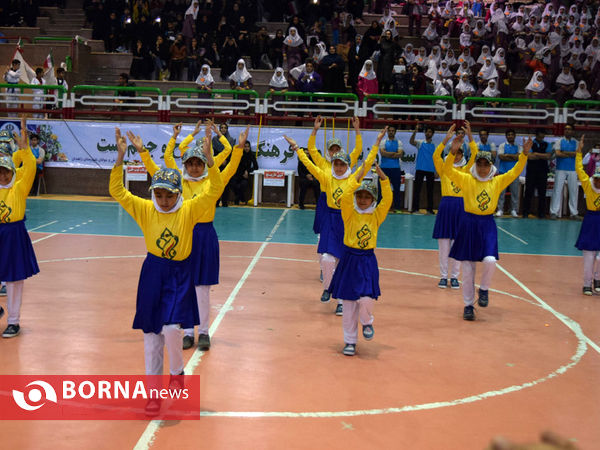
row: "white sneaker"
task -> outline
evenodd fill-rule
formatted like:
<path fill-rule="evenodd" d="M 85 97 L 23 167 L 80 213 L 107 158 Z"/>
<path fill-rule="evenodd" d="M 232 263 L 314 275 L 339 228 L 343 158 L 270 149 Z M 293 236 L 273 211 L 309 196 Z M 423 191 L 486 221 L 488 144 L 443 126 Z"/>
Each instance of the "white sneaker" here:
<path fill-rule="evenodd" d="M 498 217 L 502 217 L 503 213 L 501 210 L 499 210 L 494 214 Z"/>
<path fill-rule="evenodd" d="M 512 210 L 511 212 L 511 216 L 515 218 L 518 217 L 517 211 L 516 210 Z"/>

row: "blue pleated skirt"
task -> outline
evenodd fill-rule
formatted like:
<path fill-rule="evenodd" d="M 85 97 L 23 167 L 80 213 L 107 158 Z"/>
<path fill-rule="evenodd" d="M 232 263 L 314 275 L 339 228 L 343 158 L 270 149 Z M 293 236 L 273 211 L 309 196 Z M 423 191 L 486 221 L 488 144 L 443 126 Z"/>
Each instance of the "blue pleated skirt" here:
<path fill-rule="evenodd" d="M 465 212 L 461 219 L 458 233 L 451 248 L 449 256 L 459 261 L 481 261 L 487 256 L 493 256 L 498 260 L 498 249 L 497 228 L 494 220 L 493 215 L 478 215 Z"/>
<path fill-rule="evenodd" d="M 332 255 L 339 259 L 343 253 L 344 224 L 341 215 L 341 210 L 331 208 L 327 206 L 322 218 L 320 237 L 318 247 L 318 253 L 321 254 L 327 253 Z"/>
<path fill-rule="evenodd" d="M 140 329 L 147 333 L 160 333 L 164 324 L 180 324 L 182 328 L 192 328 L 200 323 L 191 267 L 191 258 L 181 261 L 174 261 L 158 257 L 148 253 L 141 270 L 136 303 L 136 312 L 133 324 L 133 329 Z"/>
<path fill-rule="evenodd" d="M 326 192 L 321 192 L 318 198 L 315 211 L 315 215 L 313 225 L 313 232 L 316 234 L 320 234 L 321 230 L 322 223 L 323 217 L 326 211 L 327 205 Z"/>
<path fill-rule="evenodd" d="M 220 262 L 218 237 L 212 221 L 207 223 L 197 223 L 194 228 L 193 233 L 193 240 L 191 256 L 192 271 L 194 279 L 193 281 L 195 286 L 202 285 L 215 285 L 219 283 L 219 268 Z"/>
<path fill-rule="evenodd" d="M 0 281 L 11 282 L 23 280 L 39 273 L 39 269 L 31 240 L 25 226 L 25 220 L 13 222 L 0 224 L 0 250 L 2 254 L 0 258 Z"/>
<path fill-rule="evenodd" d="M 575 245 L 577 249 L 589 251 L 600 251 L 600 211 L 593 211 L 587 210 L 582 223 L 581 226 L 579 235 Z"/>
<path fill-rule="evenodd" d="M 363 297 L 370 297 L 376 299 L 381 295 L 379 283 L 379 273 L 377 260 L 373 249 L 363 250 L 344 246 L 342 255 L 334 273 L 329 289 L 333 298 L 345 300 L 357 300 Z"/>
<path fill-rule="evenodd" d="M 457 235 L 461 220 L 464 213 L 464 202 L 462 197 L 446 196 L 442 196 L 435 222 L 433 233 L 433 239 L 455 239 Z"/>

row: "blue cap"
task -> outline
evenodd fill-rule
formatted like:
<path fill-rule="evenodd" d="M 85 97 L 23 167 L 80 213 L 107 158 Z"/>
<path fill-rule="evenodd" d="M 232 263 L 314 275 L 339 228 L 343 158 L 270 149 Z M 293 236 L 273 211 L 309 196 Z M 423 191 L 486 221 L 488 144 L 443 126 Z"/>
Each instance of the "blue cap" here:
<path fill-rule="evenodd" d="M 1 131 L 0 132 L 0 142 L 10 142 L 13 138 L 9 131 L 7 130 L 3 130 Z"/>
<path fill-rule="evenodd" d="M 378 188 L 376 183 L 372 180 L 368 179 L 364 179 L 361 183 L 361 185 L 357 188 L 355 192 L 364 191 L 368 192 L 371 196 L 372 195 L 375 200 L 377 200 L 378 196 Z"/>
<path fill-rule="evenodd" d="M 341 151 L 336 152 L 331 158 L 332 161 L 337 160 L 339 160 L 350 166 L 350 159 L 349 155 L 345 152 L 340 150 Z"/>
<path fill-rule="evenodd" d="M 182 157 L 183 164 L 189 159 L 195 157 L 199 159 L 206 164 L 207 160 L 206 156 L 203 152 L 203 145 L 202 141 L 196 141 L 196 145 L 192 148 L 188 148 L 184 153 Z"/>
<path fill-rule="evenodd" d="M 6 168 L 10 170 L 14 173 L 16 172 L 15 169 L 14 163 L 11 157 L 9 156 L 1 156 L 0 159 L 0 167 L 2 167 Z"/>
<path fill-rule="evenodd" d="M 165 189 L 173 193 L 182 193 L 182 188 L 181 173 L 176 169 L 166 168 L 164 169 L 160 169 L 156 171 L 152 178 L 151 185 L 149 190 L 153 190 L 157 188 Z"/>

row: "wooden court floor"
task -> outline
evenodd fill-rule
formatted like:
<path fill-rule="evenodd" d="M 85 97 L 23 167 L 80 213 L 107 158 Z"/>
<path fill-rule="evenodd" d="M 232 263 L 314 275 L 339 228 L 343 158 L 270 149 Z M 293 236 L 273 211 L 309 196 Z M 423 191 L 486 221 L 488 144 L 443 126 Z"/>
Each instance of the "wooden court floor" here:
<path fill-rule="evenodd" d="M 202 414 L 200 421 L 5 421 L 0 424 L 1 448 L 36 449 L 170 449 L 313 448 L 484 449 L 494 435 L 503 435 L 520 442 L 534 441 L 540 431 L 550 429 L 572 439 L 583 449 L 600 448 L 600 296 L 581 296 L 582 261 L 574 246 L 579 226 L 577 222 L 498 219 L 501 257 L 493 281 L 489 308 L 476 310 L 476 322 L 462 321 L 462 291 L 437 289 L 438 271 L 432 216 L 390 215 L 382 229 L 377 254 L 380 270 L 382 296 L 375 307 L 375 338 L 367 343 L 360 336 L 355 357 L 341 355 L 343 344 L 341 318 L 334 315 L 335 303 L 321 304 L 318 262 L 312 230 L 312 210 L 230 208 L 217 210 L 215 225 L 221 241 L 221 283 L 211 289 L 211 351 L 186 350 L 186 373 L 201 374 Z M 0 340 L 0 374 L 142 374 L 144 369 L 142 332 L 131 329 L 139 270 L 145 254 L 144 242 L 131 218 L 112 202 L 79 202 L 37 199 L 28 202 L 27 221 L 42 273 L 26 281 L 19 338 Z"/>

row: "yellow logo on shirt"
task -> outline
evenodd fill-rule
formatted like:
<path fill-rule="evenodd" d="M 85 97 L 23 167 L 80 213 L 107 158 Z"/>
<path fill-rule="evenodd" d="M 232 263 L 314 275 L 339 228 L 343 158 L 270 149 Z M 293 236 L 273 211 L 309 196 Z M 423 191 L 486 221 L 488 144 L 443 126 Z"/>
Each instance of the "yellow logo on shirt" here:
<path fill-rule="evenodd" d="M 341 197 L 343 194 L 343 190 L 339 187 L 332 193 L 332 197 L 337 207 L 338 206 L 339 208 L 340 205 L 340 201 Z"/>
<path fill-rule="evenodd" d="M 157 247 L 163 251 L 161 256 L 168 259 L 172 259 L 176 256 L 177 252 L 175 248 L 179 241 L 179 237 L 175 235 L 166 227 L 159 238 L 156 242 Z"/>
<path fill-rule="evenodd" d="M 358 243 L 359 248 L 364 249 L 367 247 L 372 236 L 371 230 L 370 229 L 366 223 L 357 233 Z"/>
<path fill-rule="evenodd" d="M 597 196 L 594 202 L 594 206 L 598 209 L 600 209 L 600 196 Z"/>
<path fill-rule="evenodd" d="M 461 192 L 461 191 L 460 187 L 456 186 L 453 181 L 451 181 L 452 191 L 457 194 Z"/>
<path fill-rule="evenodd" d="M 0 223 L 6 223 L 10 222 L 10 218 L 9 217 L 12 211 L 12 207 L 11 209 L 4 201 L 0 201 Z"/>
<path fill-rule="evenodd" d="M 491 201 L 491 199 L 488 193 L 484 190 L 483 189 L 477 197 L 478 207 L 481 211 L 486 211 L 488 208 Z"/>

